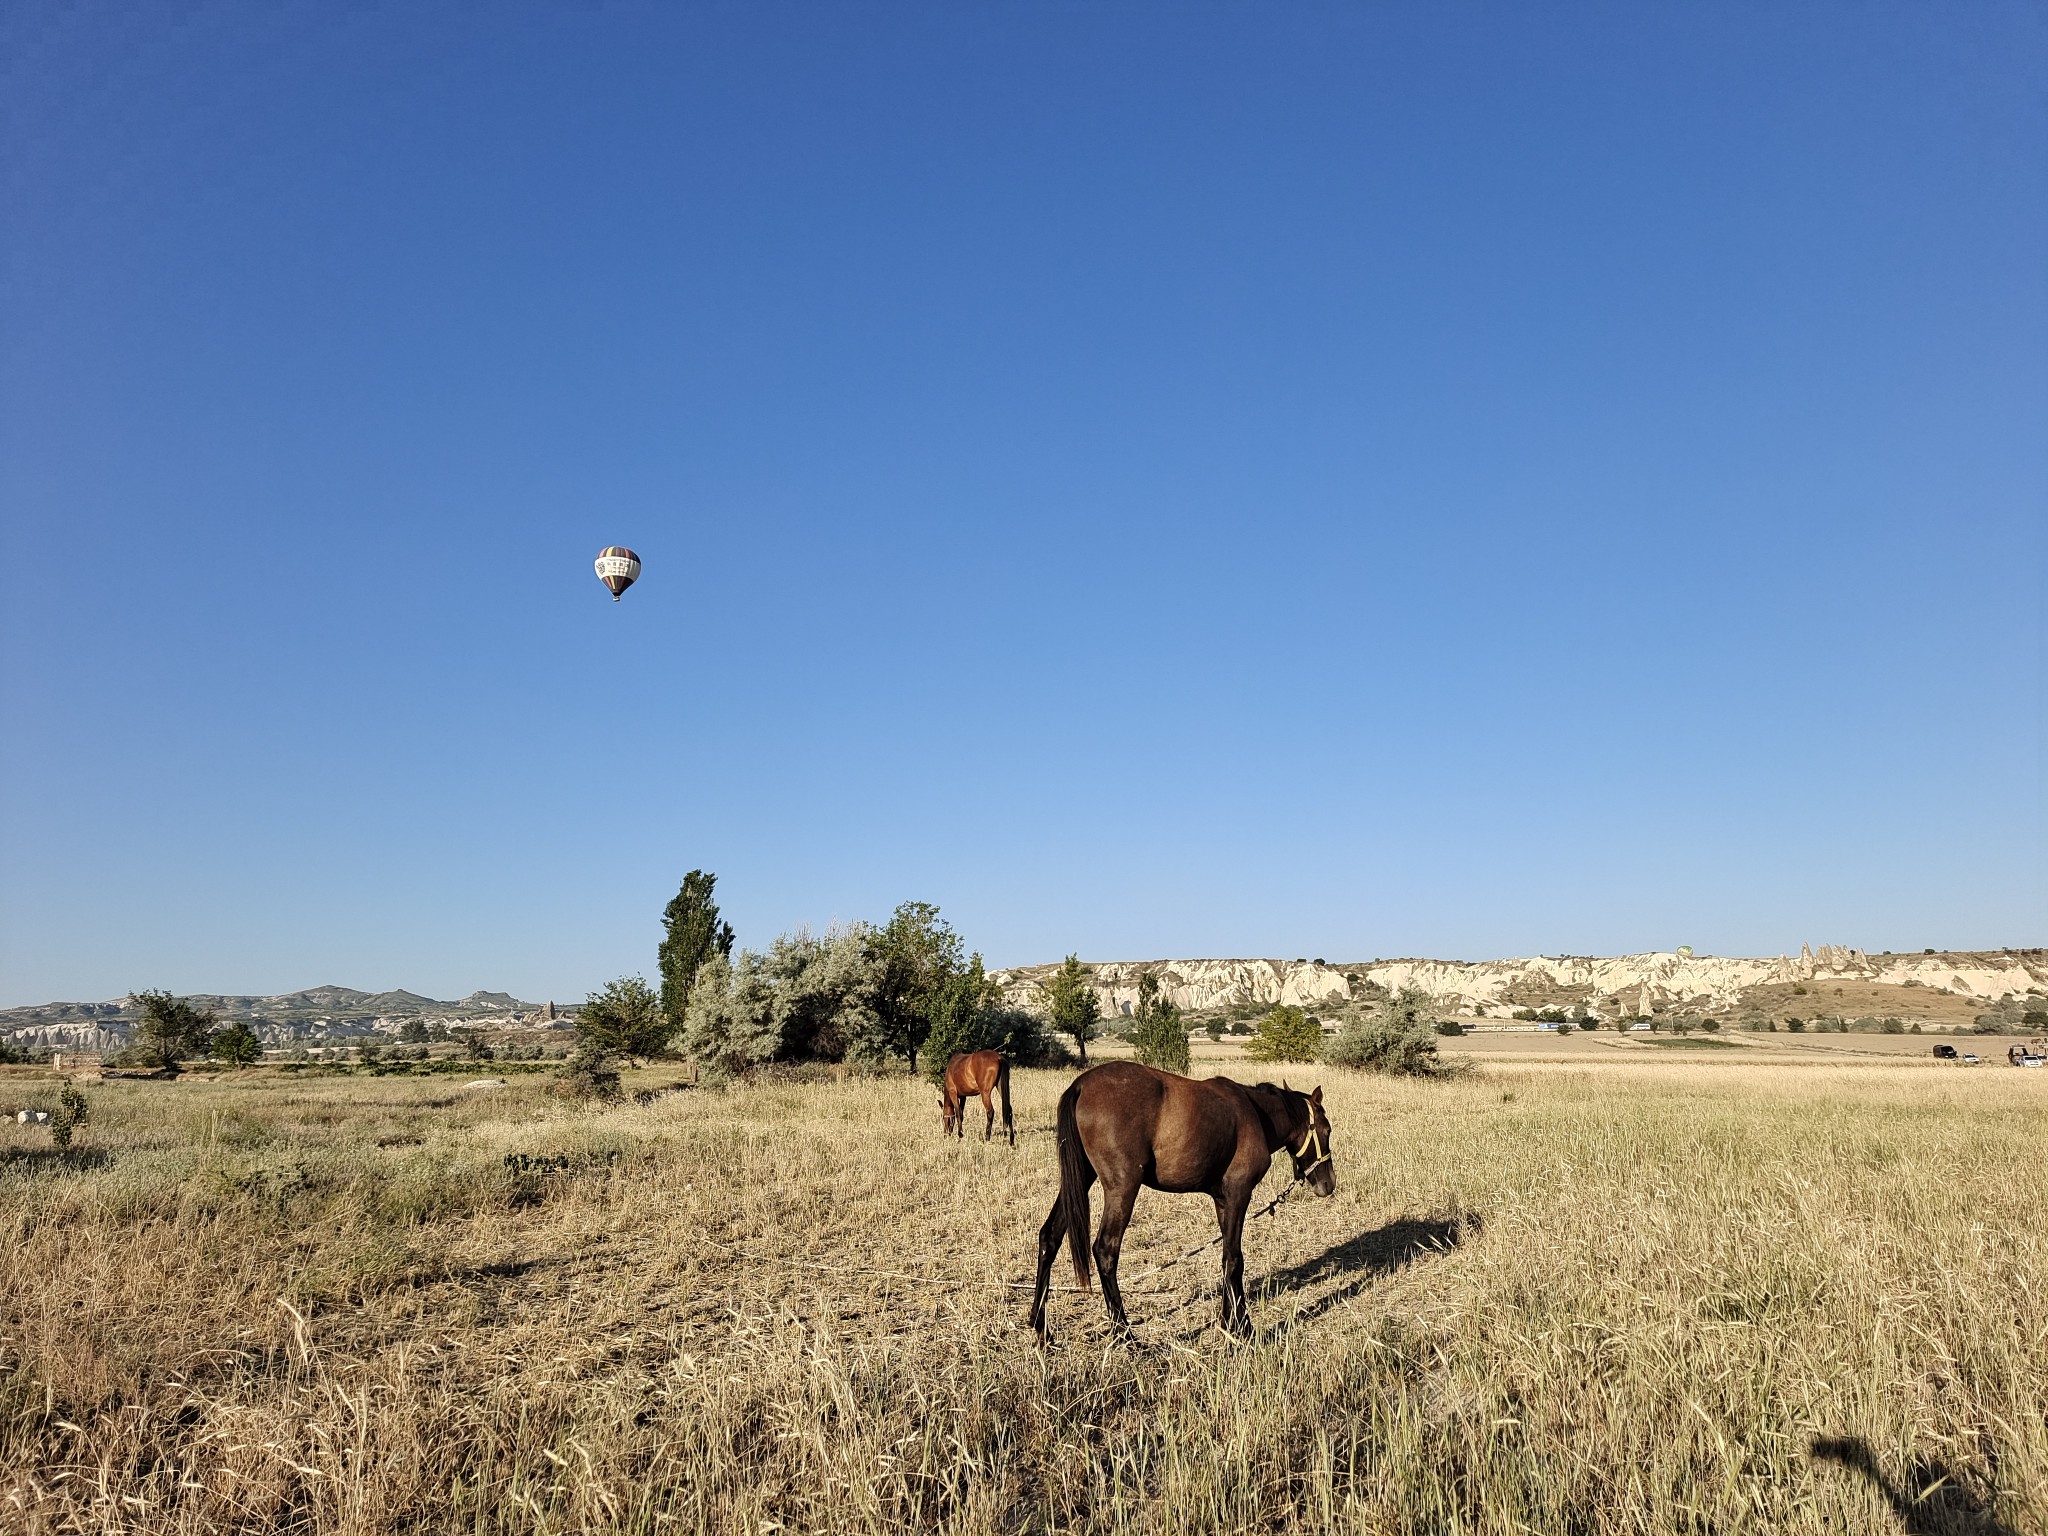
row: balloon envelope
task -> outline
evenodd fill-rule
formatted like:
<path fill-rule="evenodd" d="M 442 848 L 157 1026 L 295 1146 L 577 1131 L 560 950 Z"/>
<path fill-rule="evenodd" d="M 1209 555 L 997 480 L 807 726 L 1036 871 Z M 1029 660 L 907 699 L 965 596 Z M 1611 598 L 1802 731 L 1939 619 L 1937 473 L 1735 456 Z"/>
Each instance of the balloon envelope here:
<path fill-rule="evenodd" d="M 636 554 L 628 548 L 613 546 L 603 549 L 595 561 L 596 575 L 610 592 L 615 603 L 624 591 L 634 583 L 640 572 L 641 564 Z"/>

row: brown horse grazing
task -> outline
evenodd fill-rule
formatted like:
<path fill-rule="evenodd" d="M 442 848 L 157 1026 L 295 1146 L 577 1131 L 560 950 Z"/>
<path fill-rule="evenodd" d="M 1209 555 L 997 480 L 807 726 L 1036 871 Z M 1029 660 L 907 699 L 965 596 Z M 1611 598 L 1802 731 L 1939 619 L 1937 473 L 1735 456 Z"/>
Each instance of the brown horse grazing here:
<path fill-rule="evenodd" d="M 983 1140 L 991 1140 L 995 1118 L 996 1096 L 1000 1096 L 1003 1123 L 1011 1146 L 1016 1145 L 1009 1090 L 1009 1060 L 996 1050 L 954 1054 L 946 1065 L 939 1099 L 944 1133 L 964 1137 L 966 1101 L 979 1094 L 988 1116 Z"/>
<path fill-rule="evenodd" d="M 1277 1149 L 1288 1148 L 1296 1175 L 1323 1197 L 1335 1192 L 1329 1124 L 1322 1110 L 1320 1087 L 1308 1094 L 1267 1083 L 1246 1086 L 1222 1077 L 1195 1081 L 1126 1060 L 1098 1065 L 1074 1079 L 1058 1106 L 1059 1195 L 1041 1230 L 1031 1326 L 1043 1336 L 1051 1269 L 1064 1234 L 1081 1287 L 1089 1286 L 1087 1229 L 1090 1185 L 1099 1177 L 1104 1187 L 1104 1210 L 1092 1251 L 1110 1318 L 1119 1329 L 1129 1327 L 1116 1278 L 1121 1242 L 1140 1187 L 1208 1194 L 1215 1203 L 1223 1247 L 1222 1325 L 1233 1332 L 1250 1332 L 1243 1290 L 1242 1230 L 1250 1199 Z"/>

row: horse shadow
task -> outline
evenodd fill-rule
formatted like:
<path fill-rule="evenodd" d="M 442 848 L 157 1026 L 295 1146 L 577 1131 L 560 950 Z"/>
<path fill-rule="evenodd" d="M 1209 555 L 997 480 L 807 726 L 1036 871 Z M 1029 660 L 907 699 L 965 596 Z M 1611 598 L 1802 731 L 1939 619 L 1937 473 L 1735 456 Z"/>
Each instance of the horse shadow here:
<path fill-rule="evenodd" d="M 105 1148 L 48 1148 L 0 1148 L 0 1168 L 20 1168 L 29 1173 L 50 1172 L 81 1172 L 94 1170 L 107 1166 L 113 1158 Z"/>
<path fill-rule="evenodd" d="M 1815 1461 L 1830 1461 L 1858 1473 L 1876 1485 L 1905 1531 L 1912 1536 L 2020 1536 L 2016 1528 L 1997 1518 L 1988 1504 L 1959 1480 L 1953 1468 L 1936 1458 L 1917 1458 L 1903 1482 L 1887 1477 L 1867 1441 L 1850 1437 L 1824 1437 L 1813 1442 L 1810 1453 Z"/>
<path fill-rule="evenodd" d="M 1291 1324 L 1311 1322 L 1358 1296 L 1379 1279 L 1403 1269 L 1421 1257 L 1449 1252 L 1483 1229 L 1483 1219 L 1474 1212 L 1451 1218 L 1398 1218 L 1374 1230 L 1349 1238 L 1302 1262 L 1268 1274 L 1257 1285 L 1261 1300 L 1299 1286 L 1346 1276 L 1351 1278 L 1293 1316 Z"/>

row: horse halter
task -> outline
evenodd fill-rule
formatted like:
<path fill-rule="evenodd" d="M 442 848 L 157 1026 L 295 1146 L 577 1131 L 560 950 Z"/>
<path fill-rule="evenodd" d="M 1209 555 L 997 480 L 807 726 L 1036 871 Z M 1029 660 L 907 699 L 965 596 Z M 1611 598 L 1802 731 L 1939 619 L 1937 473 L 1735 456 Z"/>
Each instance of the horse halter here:
<path fill-rule="evenodd" d="M 1314 1160 L 1299 1169 L 1296 1179 L 1305 1180 L 1324 1164 L 1330 1161 L 1320 1130 L 1316 1127 L 1313 1110 L 1310 1111 L 1308 1131 L 1300 1147 L 1293 1150 L 1297 1161 L 1307 1157 L 1312 1149 L 1315 1154 Z"/>

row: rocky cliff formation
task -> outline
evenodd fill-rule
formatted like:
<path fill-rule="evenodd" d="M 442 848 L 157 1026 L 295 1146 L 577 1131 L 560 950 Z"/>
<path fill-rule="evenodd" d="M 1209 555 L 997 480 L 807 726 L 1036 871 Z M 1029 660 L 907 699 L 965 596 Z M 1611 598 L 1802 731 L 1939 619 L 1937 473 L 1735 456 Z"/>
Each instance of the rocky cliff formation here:
<path fill-rule="evenodd" d="M 1584 1003 L 1604 1016 L 1656 1006 L 1733 1007 L 1750 987 L 1840 979 L 1921 987 L 1991 1003 L 2005 995 L 2048 994 L 2048 950 L 1872 956 L 1858 949 L 1824 945 L 1769 959 L 1724 958 L 1677 951 L 1611 957 L 1546 956 L 1473 962 L 1414 959 L 1352 963 L 1217 959 L 1103 962 L 1092 965 L 1094 984 L 1106 1016 L 1129 1013 L 1136 1001 L 1139 974 L 1155 971 L 1164 994 L 1185 1010 L 1280 1004 L 1327 1010 L 1386 991 L 1417 987 L 1451 1010 L 1502 1015 L 1518 1007 Z M 1042 1012 L 1047 981 L 1056 966 L 1041 964 L 992 973 L 1010 1004 Z"/>

